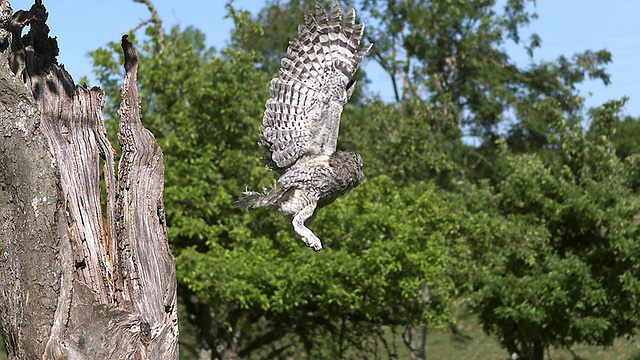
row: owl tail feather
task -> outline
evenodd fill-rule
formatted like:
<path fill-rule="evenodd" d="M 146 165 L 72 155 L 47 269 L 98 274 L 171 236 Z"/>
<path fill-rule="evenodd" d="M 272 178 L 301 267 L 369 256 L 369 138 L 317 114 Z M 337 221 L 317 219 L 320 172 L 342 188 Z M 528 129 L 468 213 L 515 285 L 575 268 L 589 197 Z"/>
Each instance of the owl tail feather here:
<path fill-rule="evenodd" d="M 254 208 L 265 207 L 269 208 L 276 205 L 281 196 L 281 192 L 274 188 L 270 189 L 265 188 L 263 193 L 256 192 L 250 191 L 246 191 L 243 193 L 245 196 L 241 198 L 237 199 L 233 202 L 234 206 L 245 209 Z"/>

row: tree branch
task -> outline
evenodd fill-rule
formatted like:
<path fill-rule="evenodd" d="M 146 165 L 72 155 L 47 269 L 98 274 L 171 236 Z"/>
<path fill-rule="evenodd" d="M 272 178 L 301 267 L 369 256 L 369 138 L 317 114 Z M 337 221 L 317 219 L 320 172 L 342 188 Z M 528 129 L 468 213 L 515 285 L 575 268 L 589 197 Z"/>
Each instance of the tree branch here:
<path fill-rule="evenodd" d="M 395 70 L 388 67 L 383 56 L 380 52 L 375 50 L 375 45 L 371 52 L 374 57 L 377 61 L 380 66 L 384 69 L 390 77 L 392 84 L 396 101 L 398 104 L 400 101 L 400 94 L 399 96 L 397 81 L 395 77 Z M 373 39 L 368 35 L 364 35 L 370 43 L 374 43 Z"/>
<path fill-rule="evenodd" d="M 131 30 L 131 33 L 133 33 L 142 27 L 151 22 L 155 23 L 159 30 L 158 35 L 159 42 L 161 50 L 164 50 L 165 45 L 164 34 L 162 27 L 162 20 L 154 5 L 151 0 L 133 0 L 134 2 L 141 3 L 146 5 L 151 14 L 151 17 L 138 25 Z"/>

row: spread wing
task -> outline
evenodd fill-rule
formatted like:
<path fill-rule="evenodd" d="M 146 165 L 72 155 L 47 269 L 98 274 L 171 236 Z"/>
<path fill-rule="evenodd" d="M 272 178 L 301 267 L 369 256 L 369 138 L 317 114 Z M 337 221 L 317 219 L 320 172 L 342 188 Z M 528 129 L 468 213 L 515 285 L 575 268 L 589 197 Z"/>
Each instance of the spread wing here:
<path fill-rule="evenodd" d="M 342 110 L 344 105 L 353 92 L 355 84 L 353 78 L 361 62 L 371 47 L 371 43 L 358 51 L 363 36 L 364 24 L 355 25 L 355 9 L 349 12 L 343 25 L 339 2 L 335 1 L 333 5 L 330 18 L 324 9 L 318 8 L 315 18 L 310 14 L 305 15 L 305 23 L 298 28 L 299 37 L 291 41 L 287 51 L 287 56 L 281 62 L 280 77 L 272 80 L 270 90 L 271 98 L 267 101 L 261 129 L 261 143 L 271 154 L 271 158 L 278 168 L 287 168 L 303 157 L 313 155 L 329 155 L 335 152 Z"/>

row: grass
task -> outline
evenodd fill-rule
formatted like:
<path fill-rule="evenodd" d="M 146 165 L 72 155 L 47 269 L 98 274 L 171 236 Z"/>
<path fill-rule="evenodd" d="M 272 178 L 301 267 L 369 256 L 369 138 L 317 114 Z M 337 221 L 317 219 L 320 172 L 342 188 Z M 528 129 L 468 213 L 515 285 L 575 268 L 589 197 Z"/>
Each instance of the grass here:
<path fill-rule="evenodd" d="M 459 319 L 457 326 L 458 334 L 454 335 L 451 331 L 444 331 L 430 327 L 427 339 L 427 360 L 435 360 L 466 359 L 506 360 L 510 358 L 506 350 L 501 348 L 495 337 L 485 335 L 475 316 L 466 316 Z M 545 355 L 545 359 L 560 360 L 640 360 L 640 344 L 639 337 L 629 339 L 617 339 L 612 346 L 607 348 L 583 345 L 574 346 L 572 350 L 576 357 L 569 350 L 553 348 Z M 399 352 L 399 359 L 409 359 L 408 352 Z M 399 343 L 402 343 L 400 338 Z"/>
<path fill-rule="evenodd" d="M 506 350 L 502 349 L 496 339 L 483 333 L 480 325 L 474 316 L 462 315 L 456 325 L 458 334 L 453 335 L 451 331 L 445 331 L 429 327 L 427 338 L 427 360 L 456 360 L 460 359 L 471 360 L 509 360 Z M 612 346 L 607 348 L 582 345 L 575 346 L 572 350 L 576 357 L 569 350 L 561 349 L 551 349 L 544 358 L 551 360 L 640 360 L 640 339 L 636 337 L 630 340 L 624 339 L 617 339 Z M 402 338 L 398 334 L 395 340 L 398 349 L 398 359 L 402 360 L 409 359 L 409 350 L 403 345 Z M 4 348 L 4 342 L 0 335 L 0 360 L 7 358 Z M 390 332 L 388 341 L 392 341 Z"/>

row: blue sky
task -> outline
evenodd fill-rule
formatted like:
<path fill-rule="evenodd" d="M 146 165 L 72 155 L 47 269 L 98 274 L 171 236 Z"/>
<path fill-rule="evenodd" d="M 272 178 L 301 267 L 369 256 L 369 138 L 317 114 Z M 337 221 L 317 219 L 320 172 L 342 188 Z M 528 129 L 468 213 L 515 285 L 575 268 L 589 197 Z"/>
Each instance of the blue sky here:
<path fill-rule="evenodd" d="M 542 46 L 535 54 L 535 61 L 552 60 L 561 55 L 569 56 L 588 49 L 595 50 L 608 49 L 613 55 L 613 62 L 608 68 L 612 81 L 608 87 L 600 82 L 588 81 L 580 87 L 581 95 L 586 96 L 586 107 L 594 107 L 610 99 L 618 99 L 625 95 L 630 97 L 624 113 L 636 117 L 640 116 L 640 29 L 637 22 L 640 15 L 640 1 L 636 0 L 554 0 L 538 0 L 534 9 L 540 16 L 525 31 L 525 36 L 534 32 L 542 37 Z M 77 81 L 82 75 L 92 79 L 90 60 L 86 54 L 110 41 L 118 41 L 122 35 L 150 16 L 146 7 L 131 0 L 42 0 L 48 9 L 51 34 L 58 37 L 60 52 L 59 60 Z M 220 49 L 228 40 L 232 22 L 224 17 L 226 0 L 153 0 L 155 5 L 167 29 L 176 24 L 183 26 L 193 25 L 207 34 L 207 44 Z M 372 61 L 365 65 L 372 82 L 370 90 L 380 93 L 383 99 L 391 99 L 392 95 L 388 78 Z M 265 0 L 236 0 L 234 4 L 255 14 L 264 4 Z M 508 46 L 509 55 L 520 65 L 525 66 L 530 62 L 522 50 Z M 14 10 L 29 8 L 34 1 L 15 0 L 11 1 Z"/>

